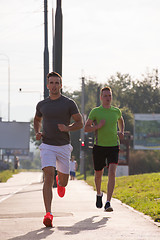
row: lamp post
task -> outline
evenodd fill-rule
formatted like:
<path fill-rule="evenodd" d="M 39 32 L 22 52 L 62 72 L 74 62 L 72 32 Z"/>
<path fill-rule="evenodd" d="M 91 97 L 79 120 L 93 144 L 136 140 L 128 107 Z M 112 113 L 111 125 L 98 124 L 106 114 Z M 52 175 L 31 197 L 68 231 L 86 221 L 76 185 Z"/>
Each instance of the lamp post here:
<path fill-rule="evenodd" d="M 54 71 L 58 72 L 62 77 L 62 43 L 63 25 L 63 17 L 62 13 L 61 0 L 57 0 L 57 5 L 55 19 L 55 38 L 54 45 L 55 43 L 54 50 Z"/>
<path fill-rule="evenodd" d="M 49 59 L 48 42 L 48 1 L 46 0 L 44 0 L 44 100 L 47 96 L 48 98 L 49 92 L 47 88 L 47 75 L 49 72 Z"/>
<path fill-rule="evenodd" d="M 8 63 L 8 121 L 10 121 L 10 60 L 8 56 L 6 54 L 0 53 L 0 55 L 7 57 L 5 58 L 7 59 L 3 59 L 1 60 L 6 60 Z"/>

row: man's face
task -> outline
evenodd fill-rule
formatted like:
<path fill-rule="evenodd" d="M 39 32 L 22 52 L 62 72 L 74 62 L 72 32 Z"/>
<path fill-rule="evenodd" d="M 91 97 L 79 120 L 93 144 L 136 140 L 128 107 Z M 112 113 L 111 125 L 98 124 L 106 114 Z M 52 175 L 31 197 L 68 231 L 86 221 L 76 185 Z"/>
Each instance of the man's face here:
<path fill-rule="evenodd" d="M 59 94 L 62 87 L 62 85 L 59 77 L 49 77 L 48 84 L 47 83 L 47 88 L 48 88 L 51 95 L 58 95 Z"/>
<path fill-rule="evenodd" d="M 112 92 L 108 90 L 106 90 L 102 92 L 101 97 L 102 104 L 106 105 L 110 105 L 112 100 Z"/>

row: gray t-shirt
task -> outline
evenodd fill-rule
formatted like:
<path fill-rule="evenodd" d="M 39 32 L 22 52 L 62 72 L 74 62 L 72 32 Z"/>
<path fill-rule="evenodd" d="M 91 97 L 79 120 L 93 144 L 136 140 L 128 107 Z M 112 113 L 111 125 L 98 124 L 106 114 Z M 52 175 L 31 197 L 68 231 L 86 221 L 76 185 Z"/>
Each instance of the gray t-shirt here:
<path fill-rule="evenodd" d="M 70 143 L 70 136 L 69 132 L 61 132 L 58 128 L 58 124 L 65 124 L 67 127 L 70 123 L 71 117 L 74 114 L 80 113 L 79 112 L 78 108 L 75 102 L 71 99 L 61 94 L 60 98 L 59 98 L 55 100 L 51 100 L 49 97 L 39 102 L 36 107 L 36 115 L 43 118 L 43 131 L 42 142 L 49 145 L 62 146 Z"/>

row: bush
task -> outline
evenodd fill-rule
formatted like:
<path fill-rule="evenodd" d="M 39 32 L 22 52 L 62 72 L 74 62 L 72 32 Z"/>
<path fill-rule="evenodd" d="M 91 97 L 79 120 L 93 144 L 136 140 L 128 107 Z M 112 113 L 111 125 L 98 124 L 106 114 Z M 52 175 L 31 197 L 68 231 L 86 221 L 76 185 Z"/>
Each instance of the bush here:
<path fill-rule="evenodd" d="M 131 175 L 138 174 L 149 173 L 156 172 L 160 172 L 160 153 L 158 150 L 154 151 L 148 150 L 144 151 L 140 150 L 133 150 L 131 151 L 130 152 L 129 169 L 129 174 Z"/>

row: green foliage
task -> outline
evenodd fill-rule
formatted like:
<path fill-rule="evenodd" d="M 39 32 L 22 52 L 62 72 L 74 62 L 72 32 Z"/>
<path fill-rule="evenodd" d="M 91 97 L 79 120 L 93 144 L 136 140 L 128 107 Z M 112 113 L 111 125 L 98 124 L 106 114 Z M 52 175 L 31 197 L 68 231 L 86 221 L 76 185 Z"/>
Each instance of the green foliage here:
<path fill-rule="evenodd" d="M 89 80 L 85 82 L 85 113 L 88 117 L 88 115 L 92 108 L 97 106 L 100 105 L 100 90 L 102 86 L 100 85 L 102 84 L 99 84 L 93 81 Z"/>
<path fill-rule="evenodd" d="M 147 73 L 147 74 L 142 76 L 142 80 L 139 80 L 135 83 L 134 81 L 130 94 L 131 100 L 129 103 L 130 109 L 132 109 L 132 112 L 137 113 L 159 113 L 160 111 L 160 91 L 157 84 L 156 75 Z"/>
<path fill-rule="evenodd" d="M 156 72 L 151 73 L 153 74 L 147 73 L 144 75 L 142 75 L 142 79 L 140 79 L 136 81 L 133 80 L 129 74 L 124 74 L 118 73 L 117 72 L 115 76 L 111 76 L 108 80 L 108 85 L 112 88 L 113 94 L 113 105 L 115 105 L 121 108 L 125 107 L 129 108 L 132 113 L 159 113 L 160 111 L 160 90 L 158 86 Z"/>
<path fill-rule="evenodd" d="M 145 151 L 135 150 L 137 151 L 131 150 L 130 153 L 129 167 L 129 171 L 130 175 L 135 174 L 149 173 L 154 172 L 160 172 L 160 151 L 151 151 L 147 150 Z"/>
<path fill-rule="evenodd" d="M 115 76 L 111 76 L 108 80 L 108 84 L 110 88 L 111 87 L 113 95 L 113 100 L 112 104 L 116 106 L 121 108 L 126 107 L 130 107 L 128 106 L 128 102 L 130 95 L 130 91 L 132 87 L 132 83 L 131 76 L 128 74 L 122 74 L 118 72 L 117 72 Z"/>
<path fill-rule="evenodd" d="M 124 108 L 121 108 L 122 115 L 124 119 L 125 125 L 125 130 L 128 131 L 132 134 L 133 134 L 133 127 L 134 121 L 134 117 L 130 109 L 126 107 L 122 107 Z"/>
<path fill-rule="evenodd" d="M 160 193 L 159 189 L 160 179 L 160 172 L 158 173 L 157 173 L 137 175 L 118 177 L 116 179 L 115 189 L 114 190 L 113 197 L 118 199 L 124 203 L 145 214 L 150 216 L 155 221 L 159 221 L 160 217 Z M 101 186 L 102 191 L 106 193 L 107 187 L 108 178 L 107 176 L 103 176 L 102 181 L 102 188 Z M 90 185 L 94 187 L 95 190 L 94 176 L 87 176 L 87 178 L 86 182 Z"/>

